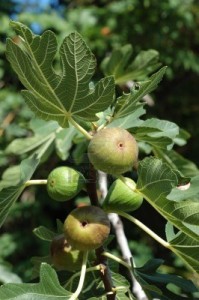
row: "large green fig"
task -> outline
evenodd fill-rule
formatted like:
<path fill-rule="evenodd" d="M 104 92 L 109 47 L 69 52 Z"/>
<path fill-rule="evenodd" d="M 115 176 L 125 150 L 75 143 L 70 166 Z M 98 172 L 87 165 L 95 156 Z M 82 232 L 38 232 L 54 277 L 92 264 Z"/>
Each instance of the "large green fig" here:
<path fill-rule="evenodd" d="M 88 148 L 88 156 L 90 161 L 97 170 L 104 171 L 106 173 L 118 175 L 126 172 L 132 169 L 132 168 L 137 161 L 138 155 L 138 146 L 136 141 L 134 137 L 126 130 L 118 127 L 119 128 L 109 128 L 103 129 L 96 133 L 90 142 Z"/>
<path fill-rule="evenodd" d="M 79 193 L 85 185 L 85 179 L 83 175 L 79 172 L 73 169 L 68 167 L 63 166 L 61 167 L 55 168 L 49 175 L 47 181 L 47 190 L 50 197 L 55 200 L 59 201 L 63 201 L 71 199 Z"/>
<path fill-rule="evenodd" d="M 124 211 L 128 212 L 129 211 L 133 211 L 137 209 L 142 205 L 143 199 L 142 195 L 141 195 L 135 191 L 136 184 L 132 179 L 125 177 L 123 181 L 119 179 L 115 180 L 112 184 L 109 189 L 106 197 L 104 200 L 103 205 L 103 209 L 109 211 Z"/>
<path fill-rule="evenodd" d="M 98 207 L 92 206 L 84 206 L 75 209 L 68 215 L 64 223 L 64 233 L 67 240 L 75 250 L 76 249 L 83 251 L 86 251 L 95 249 L 101 246 L 107 238 L 110 232 L 110 223 L 106 213 L 102 209 Z"/>
<path fill-rule="evenodd" d="M 83 252 L 80 251 L 76 249 L 72 249 L 71 245 L 68 242 L 63 234 L 60 234 L 53 239 L 51 243 L 50 254 L 51 252 L 51 259 L 53 264 L 58 270 L 62 270 L 75 271 L 80 269 L 82 264 L 83 256 Z"/>

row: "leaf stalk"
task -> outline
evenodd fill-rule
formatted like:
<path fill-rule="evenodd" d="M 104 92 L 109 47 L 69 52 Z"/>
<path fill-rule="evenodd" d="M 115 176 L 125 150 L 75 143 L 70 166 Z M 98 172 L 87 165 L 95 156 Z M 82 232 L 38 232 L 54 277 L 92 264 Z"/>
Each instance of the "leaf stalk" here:
<path fill-rule="evenodd" d="M 168 249 L 172 249 L 171 248 L 170 244 L 160 237 L 154 232 L 140 221 L 134 217 L 126 213 L 121 211 L 117 211 L 118 214 L 123 217 L 127 219 L 132 222 L 144 231 L 164 247 Z"/>
<path fill-rule="evenodd" d="M 92 138 L 92 135 L 91 135 L 80 125 L 72 118 L 70 118 L 72 117 L 68 118 L 68 121 L 79 131 L 89 140 L 93 139 Z"/>

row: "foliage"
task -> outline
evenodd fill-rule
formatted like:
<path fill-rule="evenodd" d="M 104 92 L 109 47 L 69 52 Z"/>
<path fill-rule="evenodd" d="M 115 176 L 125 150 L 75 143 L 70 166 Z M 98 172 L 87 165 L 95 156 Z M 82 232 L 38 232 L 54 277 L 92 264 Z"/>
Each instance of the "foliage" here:
<path fill-rule="evenodd" d="M 103 63 L 104 78 L 94 77 L 94 70 L 96 66 L 95 57 L 79 33 L 73 32 L 66 36 L 59 46 L 59 59 L 58 55 L 58 43 L 55 34 L 49 30 L 40 35 L 36 35 L 27 27 L 21 23 L 12 21 L 11 25 L 17 36 L 7 40 L 6 56 L 26 90 L 21 91 L 25 101 L 36 116 L 29 124 L 30 137 L 18 137 L 9 143 L 5 150 L 5 160 L 12 156 L 17 157 L 16 163 L 4 171 L 0 185 L 0 225 L 5 225 L 18 200 L 35 185 L 45 185 L 38 187 L 39 194 L 45 188 L 47 176 L 50 170 L 63 161 L 81 171 L 87 179 L 87 191 L 82 191 L 80 195 L 89 197 L 91 205 L 99 205 L 92 173 L 96 172 L 88 163 L 86 152 L 88 142 L 96 130 L 102 130 L 105 126 L 126 128 L 138 141 L 140 152 L 140 161 L 137 169 L 129 173 L 129 177 L 136 179 L 136 184 L 132 192 L 141 195 L 166 221 L 166 240 L 132 215 L 122 211 L 122 205 L 129 205 L 123 197 L 117 199 L 116 212 L 141 229 L 167 249 L 179 257 L 185 263 L 191 275 L 199 273 L 198 202 L 198 170 L 196 166 L 176 153 L 173 146 L 186 143 L 187 134 L 172 122 L 155 118 L 141 119 L 145 113 L 143 97 L 155 90 L 166 72 L 166 67 L 160 68 L 157 52 L 152 50 L 139 53 L 135 59 L 131 58 L 131 46 L 125 46 L 110 55 Z M 138 267 L 132 261 L 130 265 L 111 253 L 111 238 L 93 255 L 88 256 L 85 252 L 80 273 L 73 273 L 56 270 L 52 264 L 48 247 L 44 247 L 45 256 L 34 258 L 34 275 L 31 283 L 5 283 L 0 290 L 0 299 L 31 299 L 34 292 L 34 299 L 57 299 L 65 297 L 67 299 L 112 299 L 108 292 L 116 293 L 116 299 L 138 299 L 131 293 L 131 281 L 119 268 L 119 264 L 125 266 L 135 277 L 144 291 L 148 299 L 180 299 L 184 296 L 197 300 L 197 289 L 193 282 L 181 276 L 165 274 L 156 271 L 164 264 L 162 260 L 151 259 L 142 266 Z M 58 220 L 56 229 L 52 230 L 37 222 L 34 232 L 43 242 L 49 244 L 55 236 L 63 232 L 62 222 Z M 129 80 L 137 81 L 129 91 L 122 92 Z M 75 206 L 76 197 L 69 203 L 68 212 Z M 61 61 L 61 69 L 54 67 L 54 59 Z M 105 209 L 110 212 L 114 212 L 114 205 L 109 207 L 107 203 Z M 55 204 L 48 198 L 48 206 L 60 205 L 62 211 L 62 204 Z M 110 270 L 103 266 L 109 259 Z M 20 282 L 19 278 L 15 277 L 12 282 Z M 170 288 L 167 283 L 172 283 L 175 288 Z M 38 179 L 36 174 L 41 174 L 42 178 Z M 63 220 L 67 216 L 64 209 Z M 122 175 L 118 180 L 125 180 Z M 4 268 L 4 275 L 9 270 Z M 105 252 L 104 247 L 110 249 Z M 6 278 L 1 281 L 7 282 Z M 52 160 L 52 165 L 48 166 Z"/>

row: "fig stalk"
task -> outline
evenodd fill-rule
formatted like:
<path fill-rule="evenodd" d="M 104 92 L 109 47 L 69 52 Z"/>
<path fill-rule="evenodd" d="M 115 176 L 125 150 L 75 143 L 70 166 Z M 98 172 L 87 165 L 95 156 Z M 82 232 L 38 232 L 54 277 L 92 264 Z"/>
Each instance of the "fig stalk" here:
<path fill-rule="evenodd" d="M 79 282 L 78 286 L 76 290 L 73 294 L 69 299 L 70 300 L 74 300 L 78 299 L 78 297 L 81 292 L 83 288 L 84 280 L 85 280 L 86 270 L 88 255 L 88 251 L 85 251 L 83 255 L 83 260 L 81 270 Z"/>

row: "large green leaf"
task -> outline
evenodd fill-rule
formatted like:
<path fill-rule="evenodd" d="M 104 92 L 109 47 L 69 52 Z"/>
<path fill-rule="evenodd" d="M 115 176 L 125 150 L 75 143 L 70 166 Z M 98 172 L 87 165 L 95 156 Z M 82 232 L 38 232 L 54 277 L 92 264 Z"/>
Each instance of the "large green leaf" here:
<path fill-rule="evenodd" d="M 20 80 L 27 90 L 23 91 L 23 95 L 30 108 L 40 117 L 46 120 L 56 120 L 63 127 L 68 126 L 68 120 L 75 116 L 77 116 L 87 121 L 92 121 L 97 120 L 96 113 L 104 110 L 112 103 L 114 95 L 114 80 L 112 76 L 101 79 L 93 89 L 88 87 L 96 65 L 94 56 L 80 35 L 76 32 L 72 33 L 63 40 L 59 51 L 60 55 L 62 70 L 61 75 L 56 74 L 53 68 L 53 62 L 57 49 L 57 41 L 54 33 L 50 31 L 46 31 L 40 36 L 34 34 L 24 25 L 18 22 L 11 21 L 11 25 L 16 32 L 21 38 L 21 42 L 17 44 L 11 39 L 7 39 L 7 57 Z"/>
<path fill-rule="evenodd" d="M 167 67 L 163 67 L 157 72 L 151 76 L 148 80 L 135 85 L 129 94 L 124 94 L 120 97 L 118 99 L 115 112 L 113 116 L 113 120 L 127 116 L 132 113 L 139 108 L 139 107 L 144 105 L 143 101 L 142 103 L 141 101 L 146 94 L 150 93 L 157 88 L 157 86 L 162 79 L 164 74 L 165 74 L 166 68 Z"/>
<path fill-rule="evenodd" d="M 178 173 L 170 168 L 164 163 L 160 160 L 156 158 L 149 157 L 141 161 L 139 165 L 138 172 L 138 177 L 137 188 L 139 192 L 143 194 L 144 198 L 164 217 L 168 220 L 176 227 L 186 234 L 199 242 L 199 202 L 193 201 L 192 200 L 176 201 L 168 200 L 167 195 L 171 192 L 172 188 L 178 186 L 179 182 Z"/>
<path fill-rule="evenodd" d="M 60 284 L 56 273 L 47 263 L 42 263 L 40 270 L 40 282 L 31 284 L 27 283 L 21 284 L 7 284 L 3 285 L 0 289 L 0 299 L 3 300 L 58 300 L 62 300 L 62 299 L 66 300 L 70 298 L 72 294 L 64 289 Z"/>
<path fill-rule="evenodd" d="M 104 60 L 102 64 L 102 69 L 106 75 L 115 75 L 115 80 L 117 84 L 122 84 L 130 80 L 143 80 L 150 73 L 156 70 L 160 65 L 159 61 L 158 63 L 159 56 L 158 52 L 154 50 L 141 51 L 134 60 L 130 61 L 133 50 L 130 44 L 124 46 L 119 49 L 114 50 L 111 55 Z"/>

